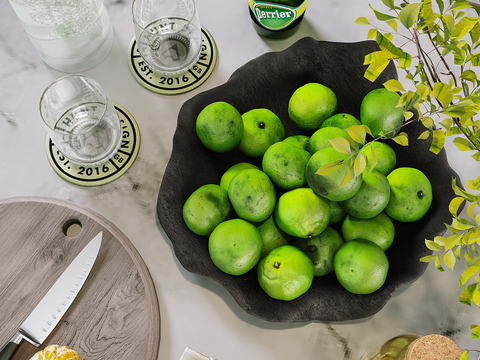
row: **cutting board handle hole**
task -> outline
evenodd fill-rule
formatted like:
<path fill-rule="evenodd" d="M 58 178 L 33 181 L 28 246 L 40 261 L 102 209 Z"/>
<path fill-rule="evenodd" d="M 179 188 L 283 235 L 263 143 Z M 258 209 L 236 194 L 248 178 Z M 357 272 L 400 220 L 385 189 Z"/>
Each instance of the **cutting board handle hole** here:
<path fill-rule="evenodd" d="M 62 230 L 64 234 L 65 235 L 72 238 L 77 236 L 81 233 L 82 229 L 82 225 L 80 221 L 76 219 L 70 219 L 66 221 L 65 222 L 62 229 Z"/>

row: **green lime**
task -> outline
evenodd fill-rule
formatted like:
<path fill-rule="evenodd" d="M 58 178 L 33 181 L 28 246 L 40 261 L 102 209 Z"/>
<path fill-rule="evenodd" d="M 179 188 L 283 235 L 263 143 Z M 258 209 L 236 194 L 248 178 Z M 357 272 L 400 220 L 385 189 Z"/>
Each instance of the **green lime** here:
<path fill-rule="evenodd" d="M 314 266 L 314 276 L 323 276 L 333 271 L 334 270 L 333 261 L 334 256 L 343 244 L 344 242 L 339 233 L 329 225 L 323 232 L 318 235 L 308 239 L 296 238 L 292 238 L 292 244 L 304 252 L 311 260 Z"/>
<path fill-rule="evenodd" d="M 274 214 L 275 221 L 279 227 L 289 235 L 302 238 L 307 238 L 315 236 L 321 233 L 328 225 L 330 217 L 330 207 L 327 201 L 316 194 L 309 188 L 298 188 L 293 190 L 288 191 L 279 197 Z"/>
<path fill-rule="evenodd" d="M 430 207 L 433 199 L 432 187 L 430 181 L 423 172 L 415 168 L 409 167 L 401 167 L 393 170 L 387 177 L 391 190 L 390 200 L 384 211 L 393 219 L 404 222 L 411 222 L 420 220 L 426 214 Z"/>
<path fill-rule="evenodd" d="M 281 141 L 285 138 L 285 130 L 280 118 L 271 111 L 270 110 L 261 108 L 262 109 L 254 109 L 247 112 L 242 115 L 244 127 L 243 137 L 242 138 L 238 149 L 244 154 L 250 157 L 255 158 L 262 157 L 266 150 L 274 143 Z"/>
<path fill-rule="evenodd" d="M 218 185 L 214 184 L 206 184 L 194 191 L 185 202 L 183 208 L 183 218 L 188 228 L 197 235 L 208 236 L 218 224 L 227 219 L 231 213 L 231 206 L 226 191 Z"/>
<path fill-rule="evenodd" d="M 334 256 L 334 271 L 337 278 L 341 285 L 348 291 L 355 294 L 369 294 L 374 292 L 381 288 L 385 282 L 389 268 L 389 261 L 383 250 L 376 244 L 367 240 L 354 240 L 344 243 Z"/>
<path fill-rule="evenodd" d="M 230 182 L 228 190 L 228 196 L 235 211 L 239 217 L 251 222 L 260 222 L 267 219 L 274 212 L 276 201 L 276 195 L 274 186 L 267 174 L 260 170 L 254 169 L 247 169 L 239 172 Z"/>
<path fill-rule="evenodd" d="M 358 119 L 351 115 L 346 113 L 339 113 L 334 115 L 333 115 L 328 118 L 321 124 L 320 128 L 331 127 L 337 127 L 342 129 L 345 130 L 354 125 L 361 125 L 361 123 Z"/>
<path fill-rule="evenodd" d="M 390 185 L 387 177 L 378 171 L 373 170 L 369 173 L 364 173 L 361 186 L 360 187 L 356 194 L 340 203 L 341 207 L 349 214 L 358 218 L 368 219 L 377 215 L 383 211 L 389 202 L 390 196 Z"/>
<path fill-rule="evenodd" d="M 241 162 L 231 166 L 222 176 L 220 182 L 220 186 L 226 190 L 227 191 L 228 191 L 228 187 L 230 183 L 233 178 L 239 171 L 247 169 L 259 169 L 258 167 L 252 164 L 245 162 Z"/>
<path fill-rule="evenodd" d="M 330 206 L 330 218 L 329 225 L 333 225 L 339 223 L 344 219 L 347 214 L 343 208 L 341 207 L 340 202 L 332 201 L 326 199 Z"/>
<path fill-rule="evenodd" d="M 383 212 L 382 212 L 375 217 L 368 219 L 362 219 L 347 215 L 342 223 L 341 231 L 344 241 L 346 242 L 358 239 L 362 239 L 371 241 L 377 244 L 384 252 L 390 247 L 394 240 L 395 234 L 395 228 L 391 219 Z"/>
<path fill-rule="evenodd" d="M 289 244 L 291 236 L 287 234 L 275 223 L 273 215 L 266 220 L 257 226 L 263 240 L 263 244 L 262 257 L 266 256 L 270 251 L 277 247 Z"/>
<path fill-rule="evenodd" d="M 280 300 L 289 301 L 299 297 L 309 289 L 313 281 L 314 273 L 314 267 L 307 255 L 297 248 L 291 245 L 285 245 L 274 249 L 260 261 L 257 267 L 257 271 L 258 281 L 261 287 L 270 297 Z"/>
<path fill-rule="evenodd" d="M 256 227 L 252 224 L 242 219 L 233 219 L 222 222 L 214 229 L 209 238 L 208 248 L 211 259 L 216 266 L 225 273 L 232 275 L 242 275 L 254 268 L 260 259 L 263 245 L 262 237 Z"/>
<path fill-rule="evenodd" d="M 332 147 L 319 150 L 312 155 L 306 167 L 306 177 L 308 185 L 318 194 L 332 201 L 343 201 L 353 196 L 359 189 L 362 183 L 362 176 L 355 177 L 351 175 L 350 180 L 341 186 L 344 179 L 347 175 L 347 168 L 353 167 L 351 158 L 347 160 L 348 154 L 341 153 L 337 151 Z M 327 175 L 320 175 L 316 173 L 322 166 L 335 163 L 336 162 L 343 161 L 340 167 L 334 170 Z M 353 170 L 349 172 L 353 175 Z"/>
<path fill-rule="evenodd" d="M 382 132 L 387 139 L 397 134 L 404 120 L 403 107 L 397 107 L 401 96 L 395 92 L 391 92 L 385 88 L 379 88 L 371 91 L 366 95 L 362 101 L 360 109 L 360 119 L 361 123 L 368 126 L 375 138 L 380 136 Z"/>
<path fill-rule="evenodd" d="M 324 120 L 334 114 L 337 108 L 337 98 L 335 94 L 330 88 L 318 83 L 307 83 L 296 90 L 289 100 L 288 109 L 289 116 L 292 122 L 300 129 L 306 131 L 313 131 L 318 129 Z"/>
<path fill-rule="evenodd" d="M 263 157 L 262 162 L 263 171 L 268 175 L 274 184 L 283 189 L 292 189 L 300 187 L 306 184 L 305 171 L 306 164 L 310 158 L 310 154 L 305 150 L 285 142 L 277 142 L 268 148 Z"/>
<path fill-rule="evenodd" d="M 225 102 L 215 102 L 208 105 L 201 111 L 196 120 L 196 132 L 198 137 L 204 146 L 213 151 L 218 152 L 227 152 L 232 150 L 239 145 L 242 139 L 244 130 L 244 125 L 240 113 L 231 105 Z"/>
<path fill-rule="evenodd" d="M 311 136 L 307 147 L 307 151 L 311 154 L 313 154 L 317 151 L 329 147 L 333 147 L 329 140 L 331 140 L 339 137 L 350 141 L 351 139 L 347 131 L 340 128 L 334 127 L 324 127 L 326 128 L 321 128 L 314 132 Z"/>
<path fill-rule="evenodd" d="M 308 136 L 304 135 L 293 135 L 287 137 L 283 140 L 284 142 L 289 143 L 300 148 L 304 150 L 307 150 L 307 146 L 310 138 Z"/>
<path fill-rule="evenodd" d="M 386 176 L 395 168 L 396 164 L 396 155 L 392 147 L 385 143 L 379 141 L 375 141 L 366 144 L 360 151 L 364 152 L 367 160 L 367 165 L 365 171 L 365 173 L 369 172 L 371 165 L 373 157 L 373 153 L 375 153 L 376 159 L 376 164 L 374 169 L 380 172 Z"/>

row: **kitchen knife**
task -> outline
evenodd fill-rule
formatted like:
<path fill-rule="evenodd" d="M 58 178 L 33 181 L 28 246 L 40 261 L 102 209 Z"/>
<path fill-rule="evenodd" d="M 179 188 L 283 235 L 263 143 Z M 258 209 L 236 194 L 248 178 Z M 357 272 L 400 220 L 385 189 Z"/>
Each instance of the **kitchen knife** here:
<path fill-rule="evenodd" d="M 23 340 L 26 340 L 35 346 L 39 347 L 55 327 L 73 302 L 79 292 L 91 270 L 95 261 L 101 245 L 102 239 L 102 231 L 93 238 L 77 256 L 50 289 L 23 323 L 15 334 L 0 351 L 0 360 L 11 360 Z"/>

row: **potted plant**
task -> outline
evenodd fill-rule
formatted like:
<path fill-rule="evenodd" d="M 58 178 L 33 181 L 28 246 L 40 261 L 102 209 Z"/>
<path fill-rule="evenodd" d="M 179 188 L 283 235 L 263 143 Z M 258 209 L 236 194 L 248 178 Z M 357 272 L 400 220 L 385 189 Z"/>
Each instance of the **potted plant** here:
<path fill-rule="evenodd" d="M 480 65 L 480 28 L 479 19 L 480 9 L 475 4 L 460 0 L 422 0 L 416 3 L 405 0 L 381 0 L 386 9 L 379 11 L 370 6 L 376 19 L 385 29 L 373 24 L 364 17 L 357 18 L 355 24 L 371 26 L 367 37 L 376 40 L 381 50 L 367 55 L 364 63 L 368 66 L 364 76 L 373 82 L 390 61 L 394 61 L 401 72 L 405 74 L 403 83 L 411 86 L 407 90 L 399 80 L 389 80 L 384 85 L 388 90 L 402 93 L 398 106 L 404 106 L 405 126 L 412 121 L 420 121 L 426 129 L 415 141 L 430 141 L 430 151 L 437 153 L 443 148 L 447 135 L 452 137 L 458 150 L 480 162 L 480 119 L 477 115 L 480 110 L 480 82 L 474 69 Z M 474 193 L 480 189 L 480 175 L 477 179 L 467 180 L 466 189 L 462 189 L 453 178 L 452 186 L 456 196 L 450 203 L 449 210 L 452 216 L 451 224 L 445 224 L 448 235 L 426 240 L 426 245 L 433 253 L 422 258 L 422 262 L 433 262 L 439 271 L 444 271 L 444 265 L 452 270 L 457 262 L 464 261 L 468 266 L 459 279 L 460 294 L 459 299 L 462 304 L 480 306 L 480 256 L 477 249 L 480 244 L 480 217 L 479 211 L 480 195 Z M 392 139 L 403 145 L 409 145 L 407 135 L 401 132 Z M 471 329 L 472 338 L 478 339 L 480 335 L 480 325 L 472 324 Z M 462 207 L 466 208 L 465 215 L 459 211 Z M 362 158 L 361 151 L 353 155 Z M 467 359 L 467 350 L 461 357 Z M 362 173 L 361 167 L 355 173 Z"/>

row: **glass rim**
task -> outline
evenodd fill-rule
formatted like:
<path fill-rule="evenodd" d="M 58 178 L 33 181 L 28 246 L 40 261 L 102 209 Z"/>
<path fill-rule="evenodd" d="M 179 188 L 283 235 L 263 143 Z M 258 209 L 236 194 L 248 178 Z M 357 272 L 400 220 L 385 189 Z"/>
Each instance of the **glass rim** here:
<path fill-rule="evenodd" d="M 45 118 L 43 113 L 42 108 L 43 101 L 48 90 L 49 90 L 56 84 L 68 78 L 81 78 L 86 79 L 94 83 L 94 84 L 101 93 L 104 99 L 105 106 L 99 118 L 99 120 L 103 118 L 106 114 L 109 101 L 105 91 L 101 85 L 94 79 L 88 76 L 81 74 L 68 74 L 57 79 L 49 84 L 42 93 L 39 103 L 39 109 L 40 115 L 44 124 L 53 131 L 57 131 L 58 130 L 48 124 Z M 94 125 L 76 134 L 76 135 L 83 134 L 87 133 L 93 129 L 98 125 L 99 121 L 97 121 Z M 63 135 L 68 135 L 67 133 Z"/>
<path fill-rule="evenodd" d="M 135 8 L 135 4 L 139 2 L 144 0 L 133 0 L 132 3 L 132 18 L 134 25 L 138 26 L 142 31 L 146 31 L 146 30 L 145 26 L 143 26 L 137 21 L 134 10 Z M 192 23 L 192 22 L 195 17 L 196 13 L 197 13 L 195 0 L 187 0 L 185 1 L 190 1 L 193 3 L 194 7 L 194 11 L 191 16 L 186 20 L 188 20 L 188 24 Z M 174 33 L 178 33 L 179 30 Z"/>

